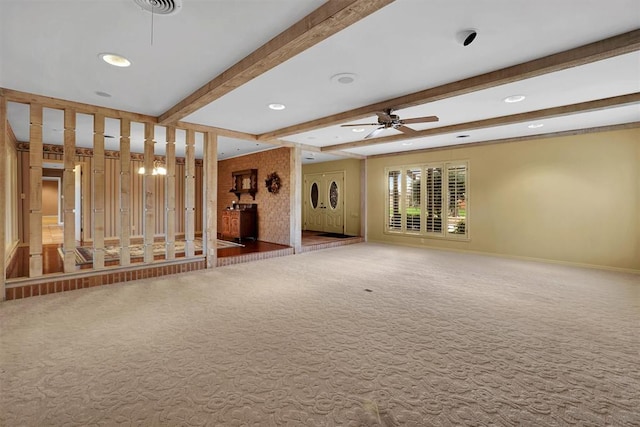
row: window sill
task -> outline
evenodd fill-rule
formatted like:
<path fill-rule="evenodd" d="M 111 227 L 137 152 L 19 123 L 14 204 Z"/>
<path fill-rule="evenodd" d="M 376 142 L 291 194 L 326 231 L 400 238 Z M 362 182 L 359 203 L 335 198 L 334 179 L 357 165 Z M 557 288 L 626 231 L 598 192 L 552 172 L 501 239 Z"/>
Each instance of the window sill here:
<path fill-rule="evenodd" d="M 383 234 L 391 236 L 418 238 L 426 239 L 443 240 L 450 241 L 469 242 L 472 240 L 468 235 L 462 236 L 443 235 L 422 233 L 414 232 L 407 232 L 393 231 L 385 230 Z"/>

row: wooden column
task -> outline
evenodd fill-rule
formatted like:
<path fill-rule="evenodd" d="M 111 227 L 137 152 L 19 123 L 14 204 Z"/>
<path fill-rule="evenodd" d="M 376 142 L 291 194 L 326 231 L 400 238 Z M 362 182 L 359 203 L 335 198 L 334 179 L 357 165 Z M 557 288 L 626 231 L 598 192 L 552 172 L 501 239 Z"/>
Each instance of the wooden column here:
<path fill-rule="evenodd" d="M 63 158 L 64 162 L 63 185 L 63 205 L 64 227 L 64 242 L 63 246 L 64 258 L 64 272 L 72 272 L 76 270 L 75 253 L 76 242 L 75 237 L 75 166 L 76 111 L 71 109 L 64 109 L 64 151 Z"/>
<path fill-rule="evenodd" d="M 92 196 L 93 230 L 93 248 L 94 252 L 93 259 L 93 268 L 96 269 L 104 268 L 104 245 L 105 223 L 105 150 L 104 135 L 105 119 L 103 115 L 95 114 L 94 119 L 93 163 Z"/>
<path fill-rule="evenodd" d="M 6 213 L 4 207 L 6 204 L 6 191 L 4 185 L 0 189 L 0 218 L 0 301 L 6 300 L 6 291 L 5 287 L 6 277 L 6 231 L 5 227 L 6 221 Z M 7 102 L 5 96 L 0 96 L 0 154 L 2 159 L 6 159 L 8 139 L 7 134 Z M 9 178 L 6 173 L 7 169 L 6 162 L 0 165 L 0 183 L 6 183 Z"/>
<path fill-rule="evenodd" d="M 206 258 L 206 268 L 216 268 L 217 260 L 217 204 L 218 170 L 217 147 L 218 143 L 217 134 L 210 132 L 205 133 L 204 148 L 204 173 L 203 198 L 205 205 L 205 221 L 203 241 Z"/>
<path fill-rule="evenodd" d="M 144 262 L 149 263 L 153 262 L 153 247 L 155 231 L 155 178 L 152 174 L 154 163 L 154 127 L 153 123 L 145 123 L 144 160 L 144 166 L 145 170 L 144 179 Z"/>
<path fill-rule="evenodd" d="M 195 254 L 194 242 L 195 236 L 195 131 L 191 130 L 186 130 L 185 173 L 185 257 L 193 257 Z"/>
<path fill-rule="evenodd" d="M 131 216 L 130 208 L 131 204 L 131 172 L 130 149 L 130 119 L 121 118 L 120 121 L 120 218 L 120 265 L 125 266 L 130 264 L 130 252 Z"/>
<path fill-rule="evenodd" d="M 30 225 L 29 242 L 29 277 L 35 277 L 42 276 L 43 272 L 42 241 L 42 173 L 43 153 L 42 130 L 42 121 L 43 109 L 41 105 L 37 104 L 31 104 L 30 109 L 30 133 L 29 156 L 29 200 L 30 206 L 29 221 Z M 5 209 L 2 205 L 0 208 Z"/>
<path fill-rule="evenodd" d="M 175 172 L 176 168 L 175 155 L 175 139 L 176 131 L 175 127 L 166 127 L 166 168 L 167 172 L 166 179 L 165 203 L 166 247 L 166 260 L 175 259 L 175 249 L 176 195 L 176 181 Z"/>
<path fill-rule="evenodd" d="M 290 246 L 294 248 L 294 253 L 300 253 L 302 246 L 301 240 L 302 226 L 302 149 L 298 146 L 290 148 L 290 175 L 289 179 L 290 191 Z"/>

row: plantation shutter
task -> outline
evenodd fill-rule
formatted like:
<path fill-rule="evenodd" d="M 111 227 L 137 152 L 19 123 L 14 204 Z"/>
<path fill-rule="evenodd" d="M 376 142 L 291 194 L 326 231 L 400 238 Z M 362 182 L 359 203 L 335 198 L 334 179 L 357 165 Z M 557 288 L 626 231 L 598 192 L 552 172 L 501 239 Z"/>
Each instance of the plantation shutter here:
<path fill-rule="evenodd" d="M 415 169 L 407 169 L 405 174 L 406 178 L 405 197 L 405 201 L 404 210 L 406 214 L 406 231 L 412 231 L 419 232 L 421 229 L 421 218 L 422 214 L 421 207 L 421 168 Z"/>
<path fill-rule="evenodd" d="M 427 167 L 425 170 L 425 178 L 426 192 L 425 196 L 426 202 L 426 231 L 432 233 L 442 233 L 442 209 L 443 205 L 442 180 L 442 167 Z"/>
<path fill-rule="evenodd" d="M 390 170 L 388 173 L 388 205 L 387 209 L 388 213 L 387 222 L 387 228 L 391 231 L 402 231 L 402 216 L 400 203 L 401 201 L 401 170 Z"/>
<path fill-rule="evenodd" d="M 466 235 L 467 227 L 466 228 L 467 208 L 466 192 L 467 176 L 467 169 L 466 165 L 447 165 L 448 191 L 447 203 L 448 219 L 448 223 L 447 232 L 459 235 Z"/>

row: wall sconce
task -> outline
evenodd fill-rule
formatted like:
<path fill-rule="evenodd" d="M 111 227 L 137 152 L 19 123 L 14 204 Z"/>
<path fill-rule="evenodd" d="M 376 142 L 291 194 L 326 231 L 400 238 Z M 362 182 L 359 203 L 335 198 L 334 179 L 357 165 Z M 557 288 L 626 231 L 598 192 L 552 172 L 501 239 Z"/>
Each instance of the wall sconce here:
<path fill-rule="evenodd" d="M 157 160 L 155 161 L 154 162 L 154 166 L 152 170 L 152 175 L 166 175 L 167 171 L 163 163 Z M 138 169 L 138 173 L 143 175 L 145 174 L 145 170 L 144 166 Z"/>

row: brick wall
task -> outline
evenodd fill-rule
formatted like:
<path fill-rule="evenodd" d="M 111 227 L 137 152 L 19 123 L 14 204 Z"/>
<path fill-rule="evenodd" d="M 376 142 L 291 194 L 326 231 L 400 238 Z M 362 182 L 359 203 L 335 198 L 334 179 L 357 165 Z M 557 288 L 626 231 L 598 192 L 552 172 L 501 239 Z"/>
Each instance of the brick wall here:
<path fill-rule="evenodd" d="M 235 195 L 228 191 L 233 187 L 232 180 L 232 172 L 248 169 L 258 169 L 258 190 L 254 202 L 250 194 L 242 194 L 239 203 L 257 203 L 258 227 L 258 240 L 268 242 L 289 245 L 290 241 L 289 231 L 290 223 L 290 187 L 289 183 L 290 165 L 290 149 L 285 147 L 225 160 L 219 161 L 218 166 L 218 206 L 221 211 L 231 205 L 233 200 L 238 201 Z M 278 173 L 282 185 L 278 194 L 269 193 L 265 186 L 265 180 L 268 174 L 274 172 Z M 218 213 L 218 230 L 222 229 L 221 216 Z"/>

